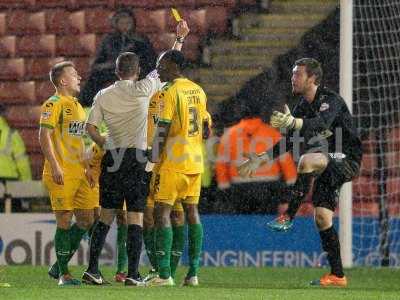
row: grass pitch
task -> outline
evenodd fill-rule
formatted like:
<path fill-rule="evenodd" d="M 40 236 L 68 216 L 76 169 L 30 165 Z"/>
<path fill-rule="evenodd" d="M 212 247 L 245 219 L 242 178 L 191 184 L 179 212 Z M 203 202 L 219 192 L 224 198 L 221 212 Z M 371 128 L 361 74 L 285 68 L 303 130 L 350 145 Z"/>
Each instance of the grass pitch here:
<path fill-rule="evenodd" d="M 47 275 L 47 268 L 27 266 L 19 267 L 10 267 L 0 267 L 0 283 L 9 283 L 11 287 L 0 287 L 0 299 L 44 299 L 59 300 L 63 299 L 74 300 L 83 299 L 87 300 L 94 299 L 98 300 L 109 299 L 160 299 L 164 300 L 171 299 L 205 299 L 209 300 L 220 299 L 284 299 L 303 300 L 320 299 L 324 300 L 335 299 L 355 299 L 372 300 L 383 299 L 387 300 L 400 299 L 400 269 L 381 269 L 364 268 L 348 270 L 346 273 L 349 279 L 349 286 L 345 288 L 328 288 L 310 287 L 307 282 L 318 277 L 328 271 L 325 269 L 291 268 L 202 268 L 199 278 L 200 287 L 179 287 L 184 274 L 184 268 L 179 269 L 176 282 L 176 287 L 127 288 L 121 284 L 114 283 L 110 286 L 102 286 L 58 287 L 56 281 L 50 279 Z M 112 279 L 114 268 L 102 268 L 103 273 L 107 279 Z M 71 271 L 78 279 L 83 272 L 83 267 L 72 267 Z"/>

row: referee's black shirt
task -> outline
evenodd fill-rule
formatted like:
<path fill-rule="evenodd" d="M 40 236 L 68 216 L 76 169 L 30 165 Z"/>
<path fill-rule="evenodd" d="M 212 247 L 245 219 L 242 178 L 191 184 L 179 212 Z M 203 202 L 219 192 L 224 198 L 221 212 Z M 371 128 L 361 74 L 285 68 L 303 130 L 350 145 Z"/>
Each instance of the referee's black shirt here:
<path fill-rule="evenodd" d="M 343 98 L 336 93 L 324 87 L 319 86 L 314 99 L 310 104 L 304 97 L 301 97 L 299 102 L 293 110 L 292 114 L 294 117 L 303 119 L 303 125 L 300 131 L 300 136 L 304 138 L 304 143 L 302 143 L 301 152 L 305 152 L 319 149 L 324 150 L 328 150 L 328 153 L 341 153 L 345 154 L 347 158 L 360 163 L 362 155 L 362 145 L 356 129 L 353 124 L 352 117 L 346 104 Z M 286 150 L 293 150 L 294 133 L 290 131 L 286 138 Z M 274 159 L 276 154 L 278 149 L 274 149 Z"/>

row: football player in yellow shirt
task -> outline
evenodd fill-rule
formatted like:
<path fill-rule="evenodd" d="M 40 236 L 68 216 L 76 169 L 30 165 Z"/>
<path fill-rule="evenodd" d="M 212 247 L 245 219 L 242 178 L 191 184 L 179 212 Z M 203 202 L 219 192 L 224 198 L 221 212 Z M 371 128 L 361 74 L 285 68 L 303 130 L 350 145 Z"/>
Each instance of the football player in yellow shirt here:
<path fill-rule="evenodd" d="M 154 216 L 154 182 L 150 182 L 149 185 L 149 194 L 147 198 L 145 210 L 144 211 L 143 236 L 146 252 L 152 268 L 149 274 L 146 276 L 145 281 L 149 280 L 158 275 L 157 268 L 157 264 L 155 250 L 155 239 Z M 171 219 L 173 234 L 173 240 L 171 254 L 171 276 L 174 278 L 180 259 L 184 245 L 185 239 L 184 224 L 185 220 L 183 207 L 181 202 L 177 201 L 172 208 Z M 149 104 L 147 133 L 148 147 L 151 148 L 161 109 L 161 90 L 152 96 Z M 157 167 L 152 169 L 153 175 L 158 173 Z M 153 181 L 157 175 L 152 176 Z"/>
<path fill-rule="evenodd" d="M 156 168 L 158 172 L 154 174 L 153 186 L 155 203 L 156 253 L 159 276 L 148 281 L 149 286 L 167 286 L 174 285 L 174 281 L 171 275 L 171 264 L 170 257 L 173 240 L 173 231 L 171 227 L 170 212 L 177 200 L 182 199 L 189 229 L 189 269 L 183 285 L 199 285 L 197 276 L 202 245 L 203 231 L 198 211 L 198 204 L 201 186 L 201 174 L 203 170 L 203 160 L 202 147 L 204 128 L 208 123 L 208 116 L 206 108 L 206 95 L 201 87 L 181 75 L 185 62 L 183 54 L 177 51 L 170 50 L 163 53 L 158 63 L 157 68 L 161 81 L 168 82 L 161 92 L 161 113 L 153 142 L 152 153 L 149 161 L 157 162 Z"/>
<path fill-rule="evenodd" d="M 68 262 L 78 248 L 82 237 L 91 226 L 94 218 L 93 210 L 96 204 L 89 201 L 80 201 L 75 197 L 86 177 L 92 188 L 94 184 L 93 174 L 89 166 L 84 161 L 84 146 L 83 139 L 85 119 L 85 112 L 75 97 L 80 91 L 80 78 L 72 62 L 65 61 L 54 65 L 50 72 L 50 79 L 57 92 L 43 104 L 41 110 L 39 137 L 41 148 L 45 158 L 43 174 L 43 181 L 49 193 L 52 208 L 55 214 L 57 227 L 54 240 L 59 274 L 59 285 L 79 285 L 80 281 L 73 278 L 68 269 Z M 75 215 L 76 223 L 71 226 L 72 216 Z M 52 276 L 49 269 L 49 275 L 56 278 L 58 276 Z"/>

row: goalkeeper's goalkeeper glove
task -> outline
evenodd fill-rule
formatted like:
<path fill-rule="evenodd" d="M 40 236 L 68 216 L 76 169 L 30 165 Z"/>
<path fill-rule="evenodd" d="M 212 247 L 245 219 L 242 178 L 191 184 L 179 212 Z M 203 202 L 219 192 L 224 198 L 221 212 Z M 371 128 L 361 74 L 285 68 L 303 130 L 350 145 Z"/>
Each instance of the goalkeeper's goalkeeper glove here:
<path fill-rule="evenodd" d="M 299 118 L 294 118 L 291 113 L 289 108 L 286 104 L 284 113 L 277 111 L 273 111 L 270 121 L 271 126 L 277 128 L 285 128 L 297 130 L 301 129 L 303 125 L 303 119 Z"/>

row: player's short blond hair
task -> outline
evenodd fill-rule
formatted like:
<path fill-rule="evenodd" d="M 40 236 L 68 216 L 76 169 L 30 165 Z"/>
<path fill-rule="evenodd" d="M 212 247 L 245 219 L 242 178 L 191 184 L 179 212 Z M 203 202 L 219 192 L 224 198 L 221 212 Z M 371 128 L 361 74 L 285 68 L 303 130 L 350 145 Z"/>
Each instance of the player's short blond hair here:
<path fill-rule="evenodd" d="M 55 87 L 58 87 L 60 82 L 60 79 L 63 73 L 64 69 L 68 67 L 72 67 L 75 68 L 75 66 L 73 62 L 69 61 L 64 61 L 54 65 L 51 69 L 49 73 L 50 80 Z"/>

